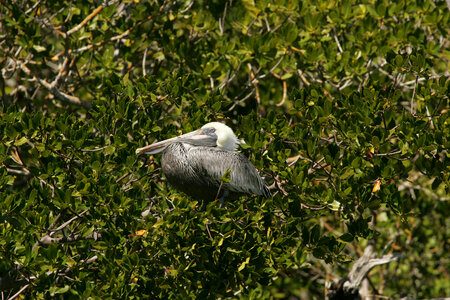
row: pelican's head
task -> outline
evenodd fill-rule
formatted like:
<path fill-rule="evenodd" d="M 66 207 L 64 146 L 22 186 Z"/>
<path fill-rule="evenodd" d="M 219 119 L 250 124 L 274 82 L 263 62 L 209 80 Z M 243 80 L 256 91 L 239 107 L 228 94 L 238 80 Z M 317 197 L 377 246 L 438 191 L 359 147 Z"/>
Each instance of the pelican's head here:
<path fill-rule="evenodd" d="M 214 130 L 213 132 L 217 138 L 216 143 L 216 147 L 225 150 L 229 151 L 233 151 L 237 150 L 239 143 L 238 139 L 231 128 L 226 125 L 222 123 L 216 122 L 209 122 L 200 128 L 204 131 L 210 129 L 210 128 Z"/>
<path fill-rule="evenodd" d="M 152 144 L 135 150 L 137 154 L 143 153 L 150 154 L 155 154 L 161 152 L 169 145 L 176 142 L 187 143 L 196 146 L 217 147 L 224 150 L 230 151 L 234 151 L 237 149 L 240 142 L 230 127 L 224 124 L 217 122 L 211 122 L 206 124 L 199 129 L 183 135 Z"/>

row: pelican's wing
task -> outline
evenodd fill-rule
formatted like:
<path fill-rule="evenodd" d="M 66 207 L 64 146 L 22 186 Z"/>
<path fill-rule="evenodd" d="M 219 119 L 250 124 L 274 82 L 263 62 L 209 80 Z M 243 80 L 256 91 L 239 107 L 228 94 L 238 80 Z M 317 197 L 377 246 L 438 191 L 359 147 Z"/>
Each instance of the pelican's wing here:
<path fill-rule="evenodd" d="M 203 180 L 209 181 L 209 184 L 216 186 L 220 184 L 220 180 L 229 169 L 230 171 L 230 183 L 224 183 L 224 187 L 232 192 L 254 194 L 260 195 L 266 197 L 271 197 L 271 194 L 266 184 L 260 176 L 255 168 L 252 164 L 243 154 L 236 152 L 222 150 L 217 148 L 207 147 L 192 147 L 187 153 L 188 158 L 194 170 L 201 175 Z"/>

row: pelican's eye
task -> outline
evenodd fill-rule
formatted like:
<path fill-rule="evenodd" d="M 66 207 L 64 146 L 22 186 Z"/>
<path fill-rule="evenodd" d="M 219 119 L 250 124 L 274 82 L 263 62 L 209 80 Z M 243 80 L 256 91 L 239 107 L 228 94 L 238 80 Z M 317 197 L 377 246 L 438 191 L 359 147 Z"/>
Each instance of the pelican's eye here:
<path fill-rule="evenodd" d="M 214 137 L 218 138 L 217 137 L 217 136 L 215 132 L 216 130 L 215 128 L 209 127 L 211 128 L 206 128 L 202 129 L 203 134 L 208 135 Z"/>

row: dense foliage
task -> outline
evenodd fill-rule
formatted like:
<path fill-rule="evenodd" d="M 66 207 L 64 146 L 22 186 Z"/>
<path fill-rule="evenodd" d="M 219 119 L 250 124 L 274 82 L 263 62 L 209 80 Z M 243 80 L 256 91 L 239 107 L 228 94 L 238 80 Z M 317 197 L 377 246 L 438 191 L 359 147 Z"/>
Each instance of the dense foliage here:
<path fill-rule="evenodd" d="M 450 212 L 449 160 L 450 134 L 448 62 L 449 56 L 449 8 L 444 1 L 276 1 L 110 1 L 102 5 L 88 1 L 31 1 L 3 1 L 0 7 L 0 92 L 2 99 L 0 113 L 0 289 L 5 298 L 21 294 L 43 299 L 59 294 L 76 297 L 247 298 L 324 298 L 331 283 L 345 276 L 370 242 L 379 254 L 402 254 L 402 259 L 375 268 L 369 275 L 370 293 L 393 297 L 441 297 L 449 294 Z M 246 142 L 242 149 L 272 187 L 273 198 L 245 197 L 222 208 L 214 201 L 202 212 L 202 204 L 167 186 L 159 168 L 160 156 L 136 157 L 136 147 L 190 131 L 216 119 L 227 123 Z"/>

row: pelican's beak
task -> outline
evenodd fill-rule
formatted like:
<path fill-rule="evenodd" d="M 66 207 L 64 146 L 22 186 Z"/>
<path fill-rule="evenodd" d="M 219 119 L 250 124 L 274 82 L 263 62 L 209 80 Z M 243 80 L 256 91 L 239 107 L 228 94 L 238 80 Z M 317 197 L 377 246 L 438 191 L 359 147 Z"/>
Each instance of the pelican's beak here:
<path fill-rule="evenodd" d="M 191 144 L 197 146 L 204 146 L 215 147 L 217 140 L 217 136 L 213 133 L 206 134 L 201 128 L 197 130 L 193 131 L 177 137 L 172 138 L 151 144 L 136 150 L 136 154 L 156 154 L 164 151 L 166 147 L 173 143 L 186 143 Z"/>

